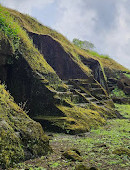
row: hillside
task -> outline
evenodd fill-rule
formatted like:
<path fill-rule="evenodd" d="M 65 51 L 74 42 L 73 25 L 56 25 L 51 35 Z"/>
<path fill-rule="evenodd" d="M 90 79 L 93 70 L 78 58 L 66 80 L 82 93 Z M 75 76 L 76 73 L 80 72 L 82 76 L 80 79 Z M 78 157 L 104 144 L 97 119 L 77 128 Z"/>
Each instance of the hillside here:
<path fill-rule="evenodd" d="M 90 131 L 91 128 L 97 128 L 105 124 L 107 119 L 116 118 L 122 118 L 119 112 L 115 110 L 114 104 L 110 94 L 113 89 L 109 86 L 114 82 L 112 86 L 119 89 L 120 88 L 124 94 L 127 102 L 129 102 L 129 91 L 130 85 L 128 76 L 130 71 L 120 65 L 113 60 L 108 58 L 103 58 L 91 54 L 87 51 L 81 50 L 69 42 L 65 37 L 53 30 L 41 24 L 35 19 L 27 15 L 19 13 L 17 11 L 0 6 L 0 76 L 1 84 L 5 83 L 9 92 L 8 94 L 3 88 L 4 93 L 7 93 L 8 98 L 4 106 L 5 110 L 9 107 L 11 103 L 16 106 L 16 110 L 21 110 L 20 115 L 16 115 L 12 111 L 12 107 L 8 112 L 2 111 L 1 118 L 1 122 L 6 120 L 11 124 L 9 129 L 13 129 L 11 133 L 15 133 L 14 129 L 17 124 L 14 116 L 18 116 L 17 120 L 21 120 L 24 116 L 23 122 L 19 122 L 24 126 L 26 132 L 28 126 L 31 132 L 30 141 L 34 138 L 38 139 L 35 144 L 36 144 L 36 151 L 31 144 L 29 149 L 32 155 L 28 157 L 24 156 L 15 161 L 10 153 L 8 157 L 10 161 L 6 158 L 0 158 L 0 160 L 4 166 L 9 166 L 13 164 L 12 162 L 19 162 L 19 161 L 46 154 L 50 150 L 48 140 L 44 134 L 40 125 L 34 121 L 39 121 L 45 131 L 62 132 L 72 134 L 76 134 Z M 5 135 L 2 140 L 2 146 L 6 139 Z M 39 147 L 41 147 L 44 142 L 43 150 L 39 151 Z M 18 138 L 19 141 L 16 147 L 21 146 L 21 142 Z M 9 100 L 10 96 L 13 96 L 14 100 Z M 6 115 L 11 114 L 11 119 Z M 12 153 L 17 157 L 17 152 Z M 4 107 L 2 103 L 0 103 L 0 107 Z M 24 108 L 27 112 L 27 115 L 23 110 Z M 0 122 L 3 132 L 4 128 Z M 24 149 L 19 152 L 24 153 Z M 3 97 L 3 92 L 1 92 L 2 99 Z M 123 76 L 123 80 L 119 78 Z M 0 85 L 1 89 L 4 85 Z M 23 108 L 18 107 L 19 104 Z M 28 125 L 27 121 L 31 121 Z M 11 122 L 14 122 L 13 127 Z M 39 135 L 38 131 L 42 132 Z M 32 118 L 31 120 L 28 116 Z"/>

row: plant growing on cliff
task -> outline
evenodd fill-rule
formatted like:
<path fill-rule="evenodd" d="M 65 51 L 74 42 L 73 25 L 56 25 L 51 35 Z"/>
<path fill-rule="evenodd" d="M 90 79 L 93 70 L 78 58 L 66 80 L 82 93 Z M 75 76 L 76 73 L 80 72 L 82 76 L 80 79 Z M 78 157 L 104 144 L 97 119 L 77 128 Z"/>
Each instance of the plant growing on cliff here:
<path fill-rule="evenodd" d="M 19 46 L 20 38 L 18 35 L 19 28 L 18 27 L 16 23 L 12 21 L 14 20 L 13 19 L 9 14 L 9 13 L 4 11 L 4 8 L 0 6 L 0 31 L 2 31 L 5 35 L 6 36 L 8 37 L 11 43 L 13 50 L 14 53 L 16 53 Z M 17 54 L 16 57 L 17 59 Z"/>

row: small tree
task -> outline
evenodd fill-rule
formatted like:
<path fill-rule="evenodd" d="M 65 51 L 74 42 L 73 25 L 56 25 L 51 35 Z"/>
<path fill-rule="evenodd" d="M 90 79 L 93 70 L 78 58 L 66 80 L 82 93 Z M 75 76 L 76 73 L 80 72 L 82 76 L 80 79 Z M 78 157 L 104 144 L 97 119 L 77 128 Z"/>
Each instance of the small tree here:
<path fill-rule="evenodd" d="M 73 44 L 77 46 L 82 49 L 87 50 L 93 50 L 95 48 L 94 44 L 88 41 L 82 41 L 78 39 L 74 38 L 73 40 Z"/>

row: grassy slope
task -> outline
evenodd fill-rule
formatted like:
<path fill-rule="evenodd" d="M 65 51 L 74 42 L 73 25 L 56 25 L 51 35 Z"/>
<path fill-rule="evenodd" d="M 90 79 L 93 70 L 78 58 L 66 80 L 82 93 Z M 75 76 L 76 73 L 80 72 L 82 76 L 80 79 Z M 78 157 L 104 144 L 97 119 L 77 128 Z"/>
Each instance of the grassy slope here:
<path fill-rule="evenodd" d="M 47 78 L 52 85 L 56 84 L 55 82 L 59 83 L 60 85 L 61 81 L 60 80 L 53 69 L 52 68 L 46 61 L 40 53 L 34 46 L 32 42 L 29 38 L 26 32 L 20 26 L 10 14 L 7 9 L 1 6 L 0 7 L 0 24 L 1 22 L 0 31 L 4 33 L 3 36 L 0 36 L 0 40 L 2 43 L 2 38 L 7 39 L 9 39 L 9 41 L 12 47 L 14 55 L 17 56 L 17 51 L 25 58 L 30 66 L 34 72 L 36 71 L 44 73 L 45 76 L 40 78 L 46 79 L 45 80 L 45 82 Z"/>
<path fill-rule="evenodd" d="M 92 58 L 96 59 L 102 63 L 103 67 L 107 67 L 110 69 L 120 70 L 125 71 L 130 71 L 112 59 L 105 55 L 101 55 L 95 52 L 91 51 L 87 51 L 80 49 L 71 43 L 62 35 L 54 30 L 53 30 L 48 27 L 44 26 L 40 23 L 34 18 L 31 17 L 27 15 L 22 14 L 14 10 L 8 9 L 12 16 L 14 16 L 18 23 L 24 28 L 29 31 L 38 33 L 39 34 L 45 34 L 49 35 L 61 43 L 61 44 L 68 53 L 72 54 L 74 58 L 73 58 L 89 76 L 91 71 L 87 67 L 83 65 L 78 56 L 78 55 L 82 55 L 86 57 L 87 58 Z"/>

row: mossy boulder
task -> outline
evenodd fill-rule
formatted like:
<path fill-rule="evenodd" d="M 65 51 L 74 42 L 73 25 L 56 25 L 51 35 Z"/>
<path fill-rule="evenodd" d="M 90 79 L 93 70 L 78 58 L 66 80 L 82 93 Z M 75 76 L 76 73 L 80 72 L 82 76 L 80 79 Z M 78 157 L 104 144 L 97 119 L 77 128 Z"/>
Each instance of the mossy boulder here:
<path fill-rule="evenodd" d="M 3 85 L 0 85 L 0 163 L 2 167 L 6 168 L 10 166 L 13 166 L 14 163 L 17 163 L 24 160 L 37 157 L 43 155 L 48 154 L 46 153 L 51 152 L 51 147 L 50 149 L 48 137 L 44 134 L 43 130 L 40 124 L 36 122 L 29 118 L 25 112 L 15 103 L 13 99 L 7 91 L 5 90 Z"/>
<path fill-rule="evenodd" d="M 70 150 L 66 151 L 61 155 L 68 159 L 72 160 L 73 161 L 78 161 L 82 162 L 82 157 L 74 150 Z"/>

